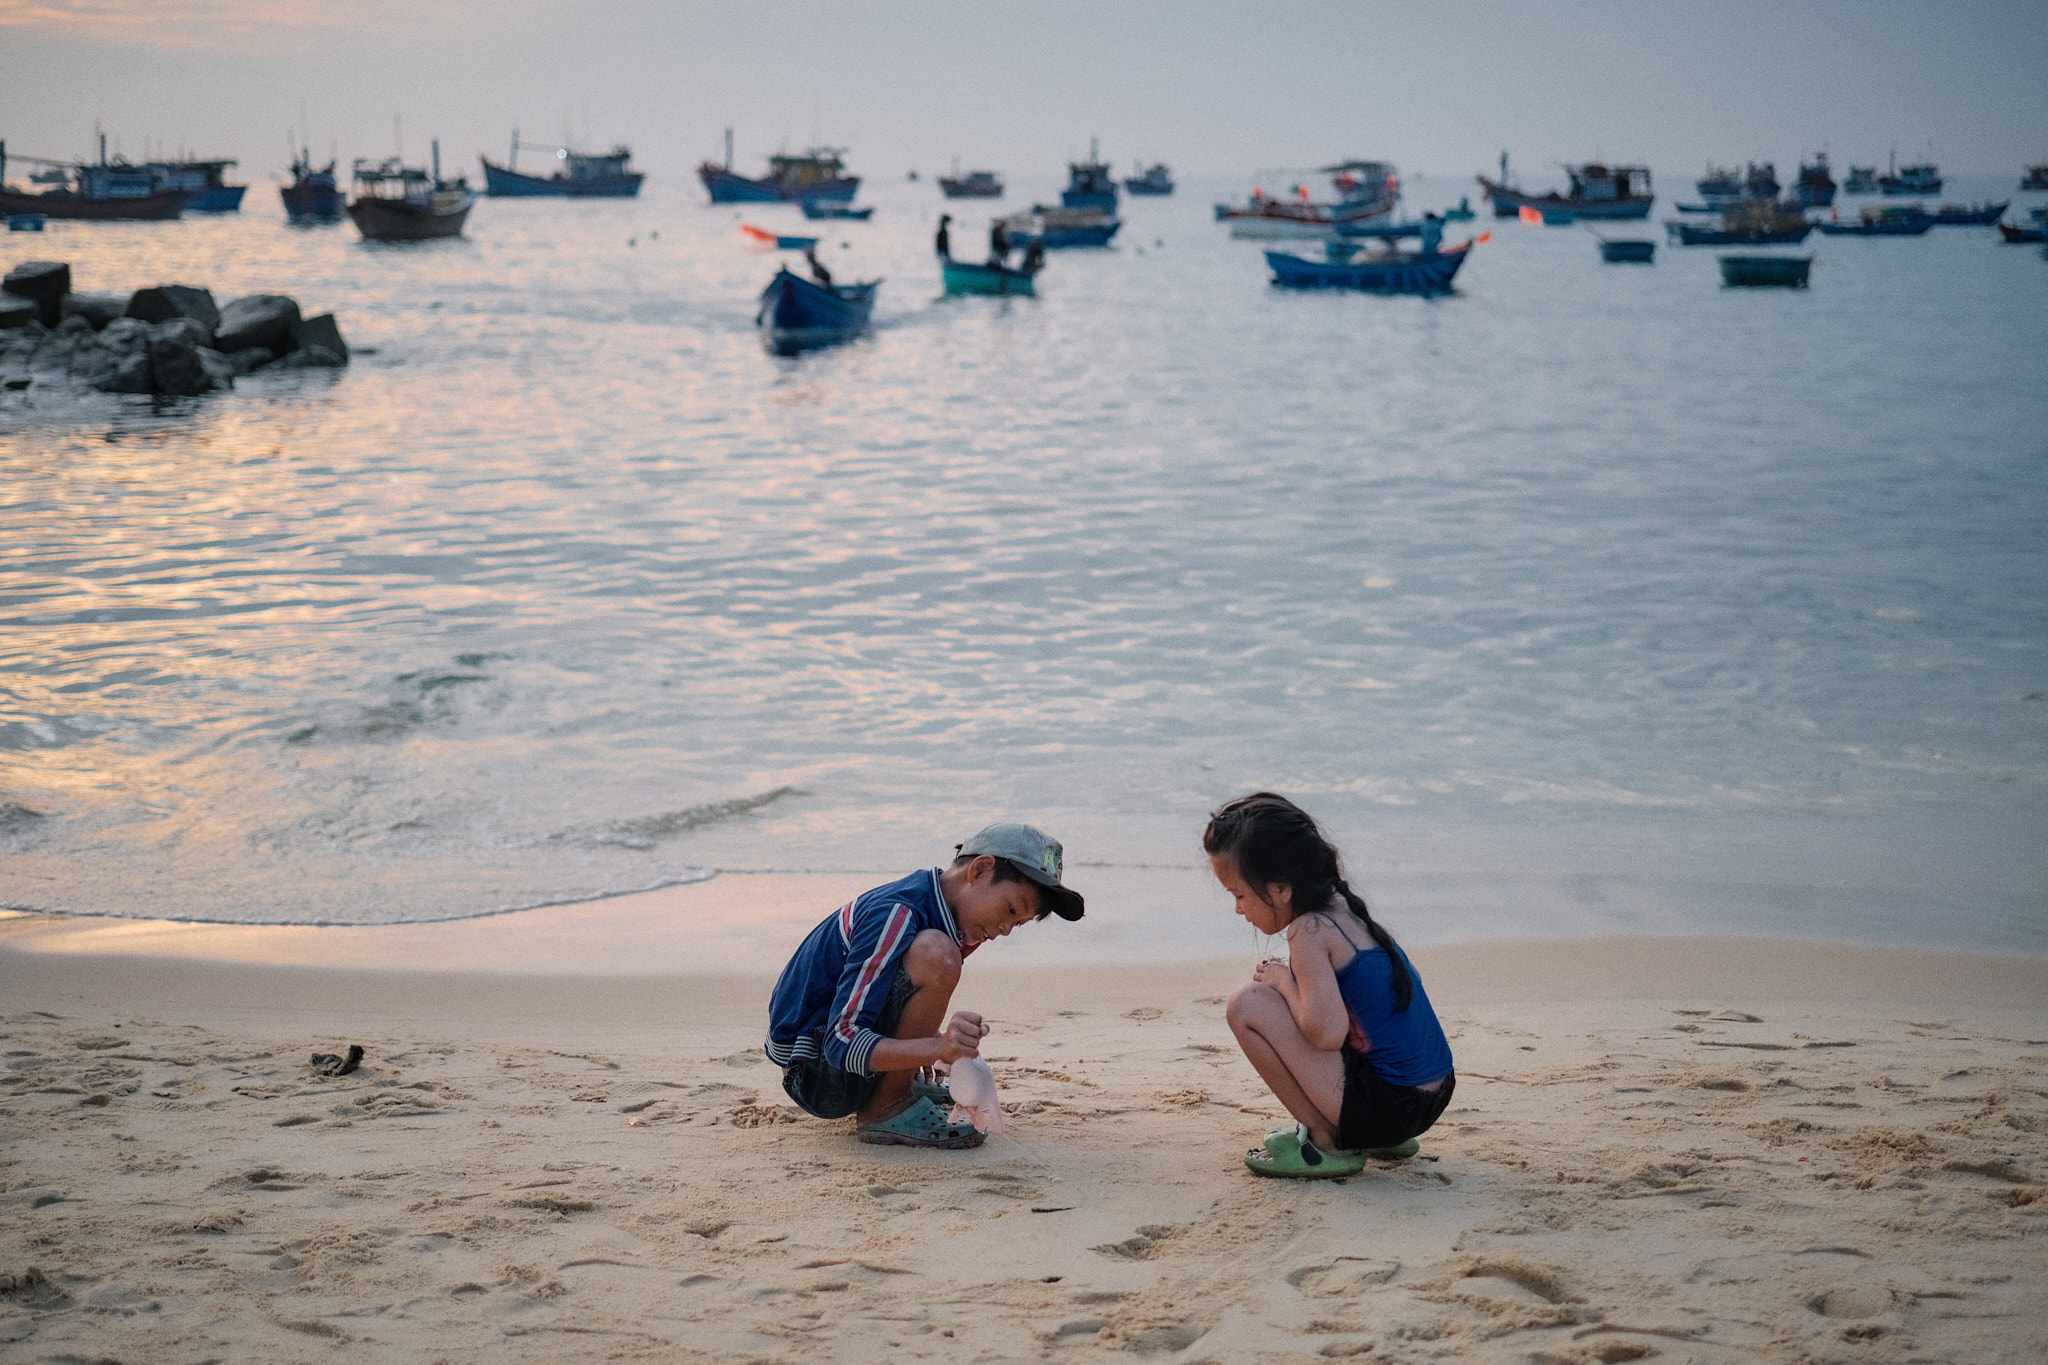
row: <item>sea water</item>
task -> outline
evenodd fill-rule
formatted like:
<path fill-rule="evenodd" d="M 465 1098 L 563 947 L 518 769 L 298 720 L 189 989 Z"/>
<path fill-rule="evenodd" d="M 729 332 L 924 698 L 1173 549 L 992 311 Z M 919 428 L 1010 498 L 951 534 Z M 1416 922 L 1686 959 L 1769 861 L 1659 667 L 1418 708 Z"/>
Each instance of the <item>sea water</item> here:
<path fill-rule="evenodd" d="M 741 871 L 823 869 L 857 886 L 938 860 L 987 819 L 1032 818 L 1066 839 L 1075 884 L 1096 868 L 1200 870 L 1199 827 L 1212 805 L 1255 786 L 1288 792 L 1322 816 L 1382 914 L 1413 938 L 1609 932 L 1767 932 L 1993 948 L 2048 949 L 2048 259 L 1973 228 L 1896 241 L 1814 238 L 1810 291 L 1724 290 L 1712 250 L 1664 246 L 1658 221 L 1596 230 L 1661 239 L 1654 267 L 1603 266 L 1588 231 L 1454 223 L 1446 240 L 1492 230 L 1442 300 L 1285 292 L 1208 211 L 1242 185 L 1190 182 L 1171 200 L 1130 200 L 1115 249 L 1052 253 L 1036 299 L 941 299 L 929 238 L 950 207 L 956 255 L 976 257 L 989 214 L 1055 192 L 1025 179 L 1007 205 L 942 204 L 934 187 L 870 175 L 873 222 L 805 224 L 794 208 L 711 206 L 683 175 L 656 176 L 637 202 L 480 200 L 461 242 L 367 247 L 350 227 L 287 228 L 270 184 L 254 184 L 241 214 L 158 225 L 51 225 L 33 253 L 68 260 L 81 290 L 170 282 L 292 294 L 367 349 L 347 371 L 249 377 L 233 392 L 180 403 L 13 392 L 0 399 L 0 905 L 61 913 L 360 925 L 486 915 Z M 753 309 L 779 258 L 747 244 L 740 222 L 817 233 L 839 278 L 884 280 L 870 338 L 786 360 L 762 352 Z M 1189 941 L 1244 951 L 1220 893 L 1187 919 Z M 1471 185 L 1412 182 L 1411 206 L 1450 204 Z M 1948 199 L 2007 197 L 2003 180 L 1957 178 Z"/>

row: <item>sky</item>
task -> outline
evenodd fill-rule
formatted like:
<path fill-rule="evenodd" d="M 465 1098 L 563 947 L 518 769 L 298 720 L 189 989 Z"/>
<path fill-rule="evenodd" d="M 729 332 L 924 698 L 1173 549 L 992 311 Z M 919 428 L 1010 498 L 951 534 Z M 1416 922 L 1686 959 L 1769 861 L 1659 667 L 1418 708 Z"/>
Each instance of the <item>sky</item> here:
<path fill-rule="evenodd" d="M 78 156 L 91 151 L 96 122 L 131 159 L 161 148 L 240 159 L 242 179 L 257 182 L 286 167 L 288 135 L 304 118 L 319 156 L 386 156 L 400 135 L 408 160 L 424 161 L 428 136 L 440 137 L 445 165 L 472 170 L 480 150 L 501 158 L 514 126 L 527 141 L 630 142 L 640 169 L 677 178 L 720 149 L 724 127 L 734 127 L 739 169 L 752 174 L 768 152 L 821 139 L 850 148 L 854 171 L 888 177 L 964 163 L 1050 179 L 1096 135 L 1112 163 L 1165 160 L 1183 176 L 1236 176 L 1348 157 L 1391 159 L 1410 176 L 1488 173 L 1504 147 L 1531 182 L 1562 160 L 1644 161 L 1674 185 L 1713 162 L 1773 159 L 1787 173 L 1802 153 L 1826 147 L 1836 166 L 1932 157 L 1950 173 L 2012 174 L 2048 158 L 2048 2 L 1862 0 L 1628 0 L 1454 0 L 1393 4 L 1304 0 L 967 4 L 450 0 L 0 0 L 0 133 L 12 155 Z"/>

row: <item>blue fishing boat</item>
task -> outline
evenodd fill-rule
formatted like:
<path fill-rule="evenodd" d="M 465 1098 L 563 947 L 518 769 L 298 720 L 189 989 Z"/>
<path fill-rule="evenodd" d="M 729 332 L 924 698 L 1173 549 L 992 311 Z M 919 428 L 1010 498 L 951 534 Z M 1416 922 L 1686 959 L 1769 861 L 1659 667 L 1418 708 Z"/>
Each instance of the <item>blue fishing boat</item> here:
<path fill-rule="evenodd" d="M 1432 295 L 1447 292 L 1474 244 L 1469 241 L 1434 254 L 1391 253 L 1384 255 L 1368 255 L 1356 259 L 1316 261 L 1280 251 L 1263 252 L 1275 285 L 1300 288 L 1339 288 L 1381 293 Z"/>
<path fill-rule="evenodd" d="M 2005 244 L 2029 244 L 2048 243 L 2048 227 L 2025 228 L 2003 223 L 1997 225 Z"/>
<path fill-rule="evenodd" d="M 1808 288 L 1810 270 L 1814 258 L 1809 256 L 1757 255 L 1726 255 L 1719 258 L 1719 265 L 1725 287 L 1779 287 Z"/>
<path fill-rule="evenodd" d="M 225 183 L 225 170 L 237 164 L 235 159 L 159 161 L 141 164 L 154 176 L 158 189 L 183 192 L 186 196 L 185 211 L 219 213 L 238 212 L 247 186 Z"/>
<path fill-rule="evenodd" d="M 303 148 L 291 166 L 292 182 L 279 188 L 288 221 L 295 223 L 338 222 L 343 214 L 346 202 L 337 182 L 335 161 L 331 161 L 324 167 L 317 167 L 311 162 L 309 149 Z"/>
<path fill-rule="evenodd" d="M 1632 263 L 1649 264 L 1654 263 L 1655 241 L 1647 239 L 1601 239 L 1600 244 L 1601 257 L 1605 263 Z"/>
<path fill-rule="evenodd" d="M 1564 167 L 1570 182 L 1569 193 L 1530 194 L 1482 176 L 1477 179 L 1498 216 L 1515 217 L 1524 206 L 1540 211 L 1548 221 L 1553 210 L 1586 219 L 1638 219 L 1647 217 L 1654 202 L 1650 170 L 1644 166 L 1586 163 Z"/>
<path fill-rule="evenodd" d="M 1108 213 L 1092 210 L 1081 210 L 1040 205 L 1027 212 L 1016 214 L 1004 220 L 1011 245 L 1027 249 L 1035 243 L 1045 249 L 1107 247 L 1121 228 L 1121 221 Z"/>
<path fill-rule="evenodd" d="M 941 259 L 943 288 L 946 295 L 1035 295 L 1035 272 L 991 264 L 963 262 Z"/>
<path fill-rule="evenodd" d="M 1063 207 L 1070 209 L 1088 209 L 1114 213 L 1118 205 L 1117 183 L 1109 165 L 1100 161 L 1097 140 L 1091 137 L 1089 158 L 1085 161 L 1068 163 L 1069 181 L 1061 196 Z"/>
<path fill-rule="evenodd" d="M 623 143 L 604 153 L 579 152 L 567 147 L 521 142 L 516 129 L 512 130 L 508 162 L 501 166 L 480 155 L 486 182 L 485 194 L 494 197 L 558 197 L 591 198 L 637 197 L 644 180 L 644 173 L 628 169 L 631 152 Z M 557 167 L 546 176 L 516 170 L 516 156 L 521 148 L 552 153 Z"/>
<path fill-rule="evenodd" d="M 1801 161 L 1794 189 L 1795 198 L 1801 207 L 1807 209 L 1832 207 L 1839 187 L 1831 175 L 1826 152 L 1816 153 L 1812 162 Z"/>
<path fill-rule="evenodd" d="M 8 230 L 12 232 L 41 232 L 45 229 L 46 217 L 43 213 L 14 213 L 7 215 Z M 2040 240 L 2037 233 L 2036 240 Z"/>
<path fill-rule="evenodd" d="M 1940 205 L 1932 215 L 1934 226 L 1983 226 L 1997 223 L 2003 216 L 2010 204 L 2010 200 L 1997 203 L 1983 203 L 1970 207 L 1954 205 Z"/>
<path fill-rule="evenodd" d="M 1823 234 L 1833 236 L 1919 236 L 1929 231 L 1935 223 L 1933 217 L 1917 205 L 1890 207 L 1866 207 L 1855 222 L 1823 221 L 1815 225 Z"/>
<path fill-rule="evenodd" d="M 866 221 L 871 218 L 875 210 L 873 206 L 854 208 L 844 204 L 824 203 L 814 198 L 805 198 L 801 205 L 804 216 L 812 220 L 837 220 Z"/>
<path fill-rule="evenodd" d="M 1741 201 L 1725 208 L 1720 224 L 1712 225 L 1666 220 L 1667 235 L 1678 244 L 1688 246 L 1787 245 L 1802 242 L 1812 231 L 1812 223 L 1795 207 L 1762 200 Z"/>
<path fill-rule="evenodd" d="M 1175 186 L 1169 167 L 1163 163 L 1155 163 L 1149 167 L 1139 166 L 1133 175 L 1125 178 L 1123 184 L 1125 192 L 1135 196 L 1168 196 L 1173 193 Z"/>
<path fill-rule="evenodd" d="M 799 202 L 809 199 L 825 202 L 850 203 L 858 191 L 859 177 L 845 175 L 844 148 L 814 147 L 799 155 L 777 154 L 769 157 L 769 174 L 758 179 L 738 175 L 732 168 L 732 129 L 725 129 L 725 164 L 703 162 L 698 171 L 713 203 L 756 202 Z"/>
<path fill-rule="evenodd" d="M 761 295 L 756 320 L 766 346 L 777 354 L 793 354 L 802 350 L 845 341 L 868 329 L 880 280 L 828 287 L 796 275 L 785 269 L 780 269 Z"/>
<path fill-rule="evenodd" d="M 1472 221 L 1476 215 L 1469 203 L 1469 198 L 1461 196 L 1459 203 L 1456 207 L 1443 210 L 1439 216 L 1446 221 Z"/>
<path fill-rule="evenodd" d="M 1896 167 L 1895 154 L 1887 174 L 1878 178 L 1878 185 L 1882 195 L 1896 197 L 1940 194 L 1944 181 L 1936 164 L 1925 163 Z"/>

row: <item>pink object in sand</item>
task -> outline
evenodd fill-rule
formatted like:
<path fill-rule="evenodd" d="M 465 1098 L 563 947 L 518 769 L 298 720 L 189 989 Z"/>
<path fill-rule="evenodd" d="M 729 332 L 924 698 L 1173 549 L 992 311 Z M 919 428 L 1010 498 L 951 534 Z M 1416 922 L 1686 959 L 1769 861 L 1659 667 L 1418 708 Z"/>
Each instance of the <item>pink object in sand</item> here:
<path fill-rule="evenodd" d="M 987 1063 L 978 1057 L 971 1057 L 952 1064 L 948 1070 L 948 1086 L 954 1102 L 948 1118 L 950 1122 L 968 1121 L 982 1134 L 999 1132 L 1003 1125 L 1003 1117 L 998 1102 L 996 1082 Z"/>

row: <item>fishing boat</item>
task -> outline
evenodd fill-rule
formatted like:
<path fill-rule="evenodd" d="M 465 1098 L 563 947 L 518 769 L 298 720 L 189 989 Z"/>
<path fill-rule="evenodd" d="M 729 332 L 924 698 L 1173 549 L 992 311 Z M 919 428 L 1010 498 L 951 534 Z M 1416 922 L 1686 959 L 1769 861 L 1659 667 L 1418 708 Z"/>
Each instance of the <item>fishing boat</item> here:
<path fill-rule="evenodd" d="M 1475 214 L 1469 203 L 1469 198 L 1461 196 L 1459 203 L 1456 207 L 1443 210 L 1438 215 L 1446 221 L 1470 221 L 1475 218 Z"/>
<path fill-rule="evenodd" d="M 1695 182 L 1697 193 L 1708 203 L 1736 199 L 1744 196 L 1742 173 L 1733 167 L 1719 167 L 1709 163 L 1705 175 Z"/>
<path fill-rule="evenodd" d="M 1122 224 L 1113 214 L 1097 210 L 1036 205 L 1030 210 L 1003 219 L 1012 246 L 1027 248 L 1035 243 L 1045 249 L 1109 246 Z"/>
<path fill-rule="evenodd" d="M 1649 239 L 1601 239 L 1599 245 L 1602 260 L 1606 263 L 1629 263 L 1650 264 L 1654 262 L 1656 243 Z"/>
<path fill-rule="evenodd" d="M 1774 163 L 1769 162 L 1757 163 L 1747 163 L 1744 181 L 1744 197 L 1753 200 L 1776 201 L 1781 187 L 1776 176 Z"/>
<path fill-rule="evenodd" d="M 1838 187 L 1831 174 L 1825 151 L 1814 155 L 1812 162 L 1801 160 L 1794 188 L 1794 197 L 1800 206 L 1807 209 L 1832 207 Z"/>
<path fill-rule="evenodd" d="M 291 166 L 292 182 L 279 188 L 288 221 L 295 223 L 331 222 L 340 220 L 344 212 L 345 199 L 337 184 L 335 160 L 317 168 L 312 162 L 309 149 L 302 148 Z"/>
<path fill-rule="evenodd" d="M 995 264 L 965 262 L 942 259 L 941 264 L 944 293 L 949 296 L 964 295 L 1035 295 L 1036 270 L 1028 271 Z"/>
<path fill-rule="evenodd" d="M 508 162 L 501 166 L 480 154 L 485 176 L 485 194 L 492 197 L 545 197 L 618 198 L 638 196 L 645 174 L 628 168 L 631 150 L 622 143 L 603 153 L 582 152 L 563 146 L 522 142 L 515 127 L 511 135 Z M 543 176 L 516 170 L 517 153 L 522 149 L 550 152 L 556 164 L 551 174 Z"/>
<path fill-rule="evenodd" d="M 2003 241 L 2007 244 L 2023 244 L 2048 242 L 2048 227 L 2024 228 L 1999 222 L 1998 227 Z"/>
<path fill-rule="evenodd" d="M 2029 165 L 2018 188 L 2024 192 L 2048 192 L 2048 163 Z"/>
<path fill-rule="evenodd" d="M 1945 204 L 1938 207 L 1932 215 L 1934 226 L 1983 226 L 1999 222 L 2010 204 L 2010 200 L 1997 203 L 1984 202 L 1973 206 L 1949 205 Z"/>
<path fill-rule="evenodd" d="M 1068 163 L 1069 181 L 1061 196 L 1062 206 L 1069 209 L 1087 209 L 1114 213 L 1118 204 L 1117 185 L 1109 164 L 1100 161 L 1097 139 L 1091 138 L 1088 160 Z"/>
<path fill-rule="evenodd" d="M 159 189 L 181 191 L 187 195 L 185 210 L 193 212 L 221 213 L 238 211 L 248 186 L 225 183 L 225 170 L 239 163 L 233 159 L 211 160 L 155 161 L 142 164 L 154 176 Z"/>
<path fill-rule="evenodd" d="M 843 342 L 868 329 L 880 280 L 843 285 L 825 286 L 800 276 L 781 268 L 760 296 L 756 322 L 765 345 L 776 354 L 788 355 L 806 349 Z"/>
<path fill-rule="evenodd" d="M 1633 165 L 1610 166 L 1601 162 L 1564 166 L 1571 185 L 1567 193 L 1528 194 L 1482 176 L 1476 178 L 1499 216 L 1515 216 L 1522 207 L 1532 207 L 1540 213 L 1553 210 L 1572 213 L 1576 218 L 1602 220 L 1647 218 L 1654 201 L 1650 171 L 1646 167 Z"/>
<path fill-rule="evenodd" d="M 1396 241 L 1410 237 L 1422 237 L 1427 221 L 1420 219 L 1395 220 L 1390 218 L 1374 217 L 1341 221 L 1335 225 L 1334 236 L 1340 240 L 1387 240 Z"/>
<path fill-rule="evenodd" d="M 1879 193 L 1878 177 L 1875 166 L 1852 166 L 1842 188 L 1844 193 L 1855 195 L 1869 195 Z"/>
<path fill-rule="evenodd" d="M 812 198 L 805 198 L 801 205 L 805 218 L 813 220 L 833 220 L 868 221 L 876 210 L 873 206 L 854 208 L 844 204 L 824 203 Z"/>
<path fill-rule="evenodd" d="M 106 155 L 106 137 L 100 135 L 100 163 L 93 165 L 16 155 L 14 159 L 46 168 L 34 180 L 54 187 L 37 193 L 12 190 L 4 186 L 8 155 L 4 141 L 0 141 L 0 215 L 40 215 L 46 219 L 101 221 L 163 221 L 179 218 L 188 199 L 184 191 L 160 189 L 151 171 L 119 160 L 109 161 Z"/>
<path fill-rule="evenodd" d="M 43 213 L 15 213 L 6 215 L 7 227 L 10 232 L 40 232 L 45 229 L 46 217 Z"/>
<path fill-rule="evenodd" d="M 1296 182 L 1291 199 L 1268 196 L 1257 186 L 1244 204 L 1216 206 L 1216 219 L 1229 224 L 1233 239 L 1256 240 L 1318 240 L 1388 217 L 1400 203 L 1400 180 L 1395 167 L 1383 161 L 1352 159 L 1301 173 L 1329 175 L 1340 198 L 1330 201 L 1312 201 L 1306 183 Z"/>
<path fill-rule="evenodd" d="M 950 199 L 968 199 L 1001 198 L 1004 192 L 1004 184 L 996 172 L 984 169 L 970 171 L 962 175 L 957 157 L 955 158 L 951 173 L 937 178 L 944 198 Z"/>
<path fill-rule="evenodd" d="M 1823 234 L 1833 236 L 1920 236 L 1933 227 L 1933 217 L 1920 206 L 1916 205 L 1866 207 L 1855 222 L 1822 221 L 1815 224 Z"/>
<path fill-rule="evenodd" d="M 1814 257 L 1777 255 L 1724 255 L 1718 259 L 1724 285 L 1731 287 L 1776 287 L 1807 288 Z"/>
<path fill-rule="evenodd" d="M 844 148 L 814 147 L 800 154 L 772 154 L 768 159 L 768 174 L 759 178 L 742 177 L 732 169 L 732 129 L 725 129 L 725 164 L 703 162 L 698 171 L 713 203 L 794 202 L 810 199 L 826 202 L 850 202 L 857 193 L 860 177 L 845 175 Z"/>
<path fill-rule="evenodd" d="M 1930 162 L 1897 167 L 1894 157 L 1887 174 L 1878 178 L 1878 186 L 1883 195 L 1893 197 L 1940 194 L 1944 182 L 1937 166 Z"/>
<path fill-rule="evenodd" d="M 1379 293 L 1431 295 L 1447 292 L 1474 244 L 1468 241 L 1436 253 L 1371 253 L 1352 259 L 1318 261 L 1271 249 L 1263 253 L 1275 285 L 1293 288 L 1337 288 Z"/>
<path fill-rule="evenodd" d="M 1123 179 L 1123 186 L 1126 192 L 1134 196 L 1167 196 L 1173 194 L 1175 186 L 1169 167 L 1163 163 L 1156 163 L 1148 167 L 1138 166 L 1133 175 Z"/>
<path fill-rule="evenodd" d="M 1752 200 L 1731 205 L 1725 208 L 1719 225 L 1706 225 L 1667 219 L 1667 235 L 1678 244 L 1686 246 L 1781 245 L 1799 244 L 1812 232 L 1813 224 L 1798 208 L 1790 204 Z"/>
<path fill-rule="evenodd" d="M 431 170 L 404 166 L 397 157 L 376 161 L 357 159 L 353 166 L 354 197 L 346 210 L 366 242 L 409 242 L 459 237 L 476 198 L 462 178 L 450 183 L 441 179 L 437 140 L 433 145 Z"/>

